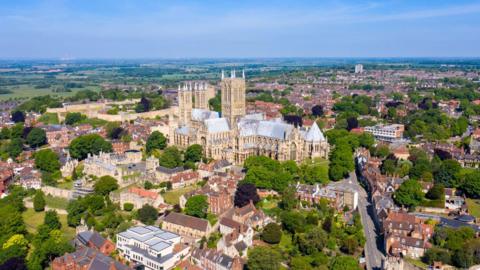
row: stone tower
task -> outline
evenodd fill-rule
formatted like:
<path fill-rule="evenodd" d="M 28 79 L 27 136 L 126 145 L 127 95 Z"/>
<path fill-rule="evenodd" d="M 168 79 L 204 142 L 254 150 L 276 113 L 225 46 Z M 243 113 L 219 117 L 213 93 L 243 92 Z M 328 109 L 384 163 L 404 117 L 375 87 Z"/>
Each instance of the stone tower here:
<path fill-rule="evenodd" d="M 231 127 L 233 128 L 235 124 L 241 117 L 245 116 L 246 112 L 246 89 L 245 74 L 246 73 L 242 72 L 242 77 L 238 78 L 236 77 L 235 70 L 232 70 L 230 78 L 225 78 L 223 70 L 222 73 L 221 90 L 222 116 L 226 118 L 229 122 Z"/>
<path fill-rule="evenodd" d="M 204 82 L 195 82 L 194 84 L 194 88 L 193 92 L 194 96 L 194 107 L 198 109 L 202 109 L 207 110 L 209 109 L 209 100 L 215 96 L 215 91 L 214 87 Z"/>
<path fill-rule="evenodd" d="M 190 82 L 188 85 L 184 84 L 182 88 L 179 84 L 178 93 L 179 117 L 179 124 L 182 125 L 187 125 L 190 123 L 192 112 L 192 85 Z"/>

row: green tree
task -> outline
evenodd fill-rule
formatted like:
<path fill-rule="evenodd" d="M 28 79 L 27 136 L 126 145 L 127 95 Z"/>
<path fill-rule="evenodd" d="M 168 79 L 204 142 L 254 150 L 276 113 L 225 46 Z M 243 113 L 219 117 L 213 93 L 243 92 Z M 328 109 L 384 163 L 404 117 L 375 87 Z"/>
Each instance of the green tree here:
<path fill-rule="evenodd" d="M 295 187 L 291 186 L 286 188 L 285 189 L 282 194 L 280 205 L 284 210 L 291 210 L 296 207 L 296 206 L 298 202 L 296 195 L 296 191 Z"/>
<path fill-rule="evenodd" d="M 145 224 L 151 225 L 156 221 L 158 217 L 158 213 L 157 209 L 152 206 L 148 204 L 146 204 L 141 207 L 143 208 L 138 209 L 137 216 L 140 221 Z"/>
<path fill-rule="evenodd" d="M 164 167 L 170 168 L 174 168 L 182 165 L 182 159 L 180 151 L 174 146 L 170 146 L 172 147 L 167 147 L 162 154 L 159 159 L 159 164 Z"/>
<path fill-rule="evenodd" d="M 96 134 L 86 134 L 88 135 L 83 135 L 76 138 L 71 142 L 69 147 L 70 155 L 74 158 L 82 160 L 86 158 L 90 154 L 96 155 L 100 152 L 112 152 L 112 147 L 111 143 L 104 140 L 100 135 Z"/>
<path fill-rule="evenodd" d="M 466 175 L 464 180 L 462 184 L 461 183 L 461 188 L 465 193 L 468 197 L 478 199 L 476 198 L 480 198 L 480 171 L 476 170 Z"/>
<path fill-rule="evenodd" d="M 44 149 L 37 152 L 36 152 L 34 156 L 35 160 L 35 166 L 39 169 L 46 172 L 52 173 L 58 171 L 60 168 L 60 163 L 58 155 L 50 149 Z"/>
<path fill-rule="evenodd" d="M 192 144 L 194 145 L 190 145 L 186 150 L 184 156 L 185 161 L 198 162 L 202 159 L 203 153 L 203 148 L 201 145 L 197 144 Z"/>
<path fill-rule="evenodd" d="M 34 196 L 33 201 L 34 210 L 37 212 L 44 211 L 46 204 L 46 203 L 43 191 L 39 190 L 37 190 Z"/>
<path fill-rule="evenodd" d="M 22 153 L 23 149 L 23 142 L 21 138 L 13 138 L 8 145 L 6 150 L 10 157 L 14 159 L 16 158 Z"/>
<path fill-rule="evenodd" d="M 66 114 L 65 119 L 65 124 L 68 125 L 73 125 L 82 121 L 86 119 L 86 116 L 80 113 L 76 112 L 70 112 Z"/>
<path fill-rule="evenodd" d="M 422 200 L 424 196 L 423 194 L 421 185 L 416 181 L 414 180 L 408 180 L 404 182 L 403 182 L 396 192 L 395 190 L 394 197 L 394 199 L 397 204 L 404 206 L 410 207 L 414 207 L 418 205 Z"/>
<path fill-rule="evenodd" d="M 293 257 L 290 261 L 290 269 L 293 270 L 307 270 L 314 269 L 308 261 L 310 259 L 307 257 L 295 256 L 297 257 Z"/>
<path fill-rule="evenodd" d="M 461 165 L 456 161 L 451 159 L 443 161 L 439 169 L 434 175 L 435 183 L 439 184 L 443 184 L 446 187 L 457 187 L 459 184 L 459 180 L 458 175 L 461 169 Z"/>
<path fill-rule="evenodd" d="M 133 210 L 134 206 L 132 203 L 127 203 L 129 202 L 125 203 L 124 202 L 123 208 L 124 210 L 129 212 Z"/>
<path fill-rule="evenodd" d="M 435 184 L 425 195 L 425 197 L 431 200 L 443 200 L 445 196 L 444 186 L 440 184 Z"/>
<path fill-rule="evenodd" d="M 54 210 L 50 210 L 46 211 L 44 219 L 44 225 L 45 225 L 51 230 L 57 230 L 61 229 L 61 223 L 58 216 L 56 211 Z"/>
<path fill-rule="evenodd" d="M 327 243 L 328 237 L 327 233 L 320 227 L 316 227 L 306 233 L 296 235 L 296 242 L 298 246 L 300 252 L 304 255 L 311 255 L 317 252 L 321 252 Z"/>
<path fill-rule="evenodd" d="M 43 129 L 34 127 L 34 128 L 31 129 L 26 138 L 26 141 L 31 147 L 36 148 L 40 146 L 45 145 L 47 142 L 46 132 Z"/>
<path fill-rule="evenodd" d="M 162 133 L 158 131 L 153 131 L 149 136 L 146 143 L 146 153 L 151 154 L 153 150 L 164 150 L 167 145 L 167 141 L 166 137 Z"/>
<path fill-rule="evenodd" d="M 338 256 L 333 259 L 331 264 L 330 267 L 331 270 L 361 270 L 361 269 L 357 262 L 355 258 L 348 256 Z"/>
<path fill-rule="evenodd" d="M 257 246 L 250 250 L 249 251 L 247 266 L 249 270 L 275 270 L 280 269 L 280 263 L 282 260 L 282 256 L 278 251 L 274 249 L 269 247 Z"/>
<path fill-rule="evenodd" d="M 207 216 L 208 206 L 207 196 L 203 195 L 196 195 L 189 197 L 185 205 L 185 213 L 188 215 L 197 217 L 201 218 L 205 218 Z"/>
<path fill-rule="evenodd" d="M 264 228 L 261 235 L 262 240 L 270 244 L 278 244 L 280 241 L 282 236 L 282 232 L 281 227 L 277 224 L 272 222 L 272 223 L 267 224 Z"/>
<path fill-rule="evenodd" d="M 94 184 L 94 189 L 96 194 L 102 195 L 104 196 L 109 194 L 110 192 L 115 190 L 119 188 L 119 186 L 116 179 L 110 176 L 106 175 L 106 176 L 99 177 L 101 178 Z"/>
<path fill-rule="evenodd" d="M 295 211 L 286 211 L 281 214 L 281 220 L 283 228 L 287 231 L 293 234 L 293 233 L 304 232 L 306 223 L 305 217 L 300 213 Z"/>

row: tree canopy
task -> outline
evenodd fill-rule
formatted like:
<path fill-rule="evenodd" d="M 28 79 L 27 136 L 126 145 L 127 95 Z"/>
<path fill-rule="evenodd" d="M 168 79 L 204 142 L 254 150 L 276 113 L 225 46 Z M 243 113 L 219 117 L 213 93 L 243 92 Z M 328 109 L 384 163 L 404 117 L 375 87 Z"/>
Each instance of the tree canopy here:
<path fill-rule="evenodd" d="M 187 201 L 185 205 L 185 213 L 188 215 L 197 217 L 201 218 L 205 218 L 207 215 L 208 207 L 209 207 L 207 199 L 207 196 L 203 195 L 194 195 L 187 199 Z"/>
<path fill-rule="evenodd" d="M 31 147 L 36 148 L 40 146 L 45 145 L 47 142 L 46 132 L 43 129 L 35 127 L 31 129 L 26 138 L 26 141 Z"/>
<path fill-rule="evenodd" d="M 237 207 L 242 207 L 250 203 L 251 200 L 254 204 L 259 203 L 260 199 L 260 198 L 257 192 L 256 186 L 254 184 L 248 183 L 242 183 L 240 184 L 239 184 L 235 193 L 234 201 L 234 205 Z"/>
<path fill-rule="evenodd" d="M 119 186 L 116 179 L 110 176 L 106 175 L 106 176 L 99 177 L 101 178 L 94 184 L 94 189 L 96 194 L 102 195 L 104 196 L 109 194 L 110 192 L 115 190 L 119 188 Z"/>
<path fill-rule="evenodd" d="M 35 166 L 39 169 L 43 171 L 51 173 L 55 172 L 59 170 L 61 165 L 59 159 L 58 155 L 50 149 L 46 149 L 36 152 L 34 156 L 35 160 Z"/>
<path fill-rule="evenodd" d="M 107 141 L 97 134 L 86 134 L 88 135 L 83 135 L 76 138 L 72 140 L 69 147 L 70 155 L 74 158 L 81 160 L 85 159 L 89 154 L 95 155 L 101 152 L 112 152 L 112 147 L 111 143 Z"/>
<path fill-rule="evenodd" d="M 422 200 L 424 196 L 422 190 L 422 186 L 415 180 L 407 180 L 394 192 L 394 199 L 397 204 L 408 207 L 413 207 L 418 205 Z"/>
<path fill-rule="evenodd" d="M 164 150 L 167 145 L 167 141 L 166 137 L 162 133 L 158 131 L 153 131 L 149 136 L 146 143 L 146 153 L 151 154 L 153 150 Z"/>

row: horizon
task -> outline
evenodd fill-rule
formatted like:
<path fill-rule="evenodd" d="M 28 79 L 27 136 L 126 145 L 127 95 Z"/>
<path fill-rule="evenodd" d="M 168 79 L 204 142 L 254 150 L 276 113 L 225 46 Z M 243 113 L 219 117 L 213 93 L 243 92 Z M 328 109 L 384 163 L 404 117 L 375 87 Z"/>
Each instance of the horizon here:
<path fill-rule="evenodd" d="M 480 58 L 480 1 L 465 0 L 452 2 L 444 0 L 433 3 L 427 1 L 339 1 L 331 0 L 318 3 L 312 0 L 290 1 L 264 1 L 260 3 L 251 0 L 234 3 L 219 1 L 184 1 L 180 3 L 163 1 L 139 0 L 84 2 L 69 0 L 21 0 L 12 2 L 5 2 L 0 5 L 0 34 L 3 40 L 0 44 L 0 59 L 147 59 L 219 59 L 276 58 Z"/>

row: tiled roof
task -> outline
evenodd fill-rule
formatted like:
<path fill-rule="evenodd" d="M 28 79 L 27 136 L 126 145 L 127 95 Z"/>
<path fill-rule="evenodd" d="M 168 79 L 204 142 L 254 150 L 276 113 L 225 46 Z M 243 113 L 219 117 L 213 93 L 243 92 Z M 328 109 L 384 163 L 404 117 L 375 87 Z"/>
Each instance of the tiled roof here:
<path fill-rule="evenodd" d="M 200 231 L 206 232 L 208 229 L 208 221 L 206 220 L 190 216 L 174 212 L 172 212 L 167 216 L 165 217 L 164 222 L 166 222 L 178 225 L 185 227 L 187 227 Z"/>

